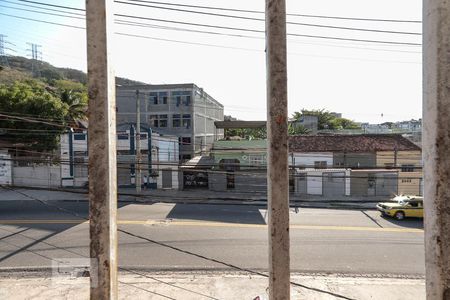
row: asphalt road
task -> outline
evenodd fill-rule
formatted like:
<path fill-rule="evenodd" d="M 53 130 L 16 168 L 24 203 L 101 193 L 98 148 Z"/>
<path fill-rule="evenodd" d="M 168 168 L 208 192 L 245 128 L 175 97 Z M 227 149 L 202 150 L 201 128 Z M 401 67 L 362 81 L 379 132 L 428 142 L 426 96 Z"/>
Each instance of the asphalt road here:
<path fill-rule="evenodd" d="M 267 212 L 263 207 L 244 205 L 173 204 L 135 204 L 119 203 L 119 228 L 127 232 L 119 232 L 119 265 L 126 268 L 152 270 L 230 270 L 234 267 L 263 271 L 267 270 L 268 237 L 266 224 Z M 399 221 L 381 217 L 377 211 L 320 209 L 300 208 L 297 212 L 293 209 L 290 214 L 291 226 L 291 269 L 295 272 L 304 272 L 366 274 L 382 274 L 420 276 L 424 275 L 423 221 L 415 219 Z M 6 198 L 0 194 L 0 269 L 11 268 L 18 270 L 51 267 L 53 258 L 80 258 L 89 256 L 89 226 L 81 217 L 87 217 L 88 207 L 86 202 L 49 201 L 47 205 L 19 195 L 16 200 L 12 191 Z M 33 196 L 33 192 L 27 190 L 25 193 Z"/>

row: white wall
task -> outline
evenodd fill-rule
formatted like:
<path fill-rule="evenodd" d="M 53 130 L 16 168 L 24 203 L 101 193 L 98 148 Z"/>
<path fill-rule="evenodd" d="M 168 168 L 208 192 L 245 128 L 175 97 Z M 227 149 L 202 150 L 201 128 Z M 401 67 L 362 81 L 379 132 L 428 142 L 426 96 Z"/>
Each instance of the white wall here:
<path fill-rule="evenodd" d="M 12 184 L 12 180 L 11 159 L 9 154 L 5 153 L 0 153 L 0 184 L 5 185 L 10 185 Z"/>
<path fill-rule="evenodd" d="M 327 167 L 332 167 L 333 165 L 333 153 L 329 152 L 324 152 L 322 153 L 316 152 L 312 153 L 293 153 L 295 165 L 297 166 L 302 165 L 306 166 L 304 167 L 314 168 L 314 162 L 317 161 L 326 161 L 327 163 Z M 289 155 L 289 164 L 292 165 L 292 155 Z"/>
<path fill-rule="evenodd" d="M 56 165 L 50 166 L 23 167 L 13 167 L 13 184 L 19 186 L 47 187 L 61 187 L 61 171 L 60 166 Z"/>

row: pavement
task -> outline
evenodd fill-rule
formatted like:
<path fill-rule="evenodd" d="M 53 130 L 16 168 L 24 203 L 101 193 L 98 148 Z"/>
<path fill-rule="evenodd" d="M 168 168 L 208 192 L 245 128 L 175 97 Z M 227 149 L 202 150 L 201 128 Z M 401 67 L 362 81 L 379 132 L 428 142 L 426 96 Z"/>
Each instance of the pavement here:
<path fill-rule="evenodd" d="M 268 299 L 268 279 L 261 276 L 236 273 L 220 273 L 216 272 L 202 273 L 173 273 L 164 273 L 119 274 L 119 299 L 174 299 L 187 300 L 208 299 L 259 300 Z M 319 300 L 332 299 L 357 299 L 364 300 L 383 299 L 398 300 L 425 299 L 425 287 L 423 279 L 378 278 L 362 277 L 347 277 L 336 275 L 311 275 L 291 274 L 291 299 Z M 89 299 L 89 279 L 85 277 L 68 276 L 42 277 L 16 277 L 0 277 L 0 299 L 28 299 L 39 300 L 50 299 L 54 300 L 63 299 L 67 300 L 74 299 L 78 300 Z"/>
<path fill-rule="evenodd" d="M 263 277 L 268 268 L 267 211 L 264 205 L 196 202 L 136 202 L 133 195 L 118 204 L 120 299 L 256 299 L 267 299 L 267 278 Z M 417 218 L 400 221 L 382 217 L 376 210 L 308 208 L 303 207 L 290 209 L 290 222 L 292 289 L 292 299 L 425 299 L 424 271 L 423 222 Z M 54 263 L 64 261 L 75 264 L 80 261 L 86 265 L 86 259 L 89 255 L 89 241 L 88 206 L 86 195 L 82 194 L 23 189 L 0 192 L 0 299 L 88 299 L 89 288 L 87 278 L 79 277 L 83 272 L 72 272 L 69 277 L 61 278 Z"/>
<path fill-rule="evenodd" d="M 205 189 L 188 189 L 184 190 L 168 189 L 160 189 L 156 190 L 144 189 L 137 195 L 134 188 L 121 187 L 118 191 L 118 202 L 129 202 L 152 203 L 156 202 L 169 203 L 187 203 L 198 204 L 202 203 L 221 204 L 252 205 L 267 206 L 267 194 L 263 192 L 254 192 L 236 191 L 218 192 Z M 388 200 L 390 196 L 339 196 L 327 197 L 319 195 L 299 195 L 294 193 L 290 193 L 290 200 L 291 206 L 304 207 L 331 208 L 358 209 L 375 209 L 376 203 Z M 28 191 L 44 200 L 84 201 L 88 201 L 87 190 L 79 188 L 54 189 L 44 188 L 32 188 L 16 187 L 14 190 L 0 189 L 0 201 L 11 199 L 29 200 L 26 196 L 18 197 L 15 191 Z"/>

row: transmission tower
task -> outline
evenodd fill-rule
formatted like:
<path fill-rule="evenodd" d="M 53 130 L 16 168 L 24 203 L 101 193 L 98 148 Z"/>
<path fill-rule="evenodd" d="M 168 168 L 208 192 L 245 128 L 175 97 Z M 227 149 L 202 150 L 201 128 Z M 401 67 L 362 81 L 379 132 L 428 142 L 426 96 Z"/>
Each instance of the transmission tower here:
<path fill-rule="evenodd" d="M 16 52 L 15 50 L 8 47 L 7 46 L 8 44 L 14 46 L 16 46 L 12 43 L 7 41 L 6 38 L 7 36 L 3 34 L 0 34 L 0 65 L 3 65 L 9 67 L 9 64 L 7 56 L 7 50 L 11 51 Z"/>
<path fill-rule="evenodd" d="M 42 47 L 42 45 L 40 45 L 33 43 L 26 43 L 32 48 L 26 50 L 31 52 L 30 53 L 28 56 L 31 54 L 32 64 L 32 73 L 34 77 L 40 77 L 40 66 L 42 59 L 42 51 L 39 50 L 40 47 Z"/>

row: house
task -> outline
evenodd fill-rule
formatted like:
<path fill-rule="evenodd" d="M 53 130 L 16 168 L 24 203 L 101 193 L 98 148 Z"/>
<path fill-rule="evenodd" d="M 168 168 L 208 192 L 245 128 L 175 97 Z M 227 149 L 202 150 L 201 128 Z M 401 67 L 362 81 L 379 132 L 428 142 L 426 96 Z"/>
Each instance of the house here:
<path fill-rule="evenodd" d="M 237 141 L 218 141 L 214 142 L 211 152 L 211 156 L 214 161 L 214 166 L 209 174 L 209 183 L 210 189 L 217 191 L 231 190 L 240 191 L 266 191 L 267 187 L 266 165 L 267 165 L 267 140 L 239 140 Z"/>
<path fill-rule="evenodd" d="M 380 195 L 403 194 L 421 194 L 421 177 L 422 179 L 421 148 L 399 134 L 364 134 L 362 135 L 327 135 L 305 136 L 292 136 L 289 140 L 289 147 L 291 154 L 291 159 L 296 168 L 308 167 L 321 168 L 351 168 L 351 195 Z"/>
<path fill-rule="evenodd" d="M 214 141 L 215 137 L 219 138 L 223 137 L 223 130 L 215 130 L 214 121 L 223 121 L 224 117 L 224 106 L 221 104 L 202 89 L 194 84 L 164 84 L 162 85 L 136 85 L 118 86 L 116 91 L 117 105 L 117 123 L 136 123 L 136 92 L 139 92 L 140 101 L 141 123 L 145 126 L 164 135 L 176 136 L 179 137 L 180 147 L 180 160 L 186 161 L 196 156 L 209 151 Z"/>
<path fill-rule="evenodd" d="M 150 187 L 157 188 L 178 188 L 179 145 L 178 141 L 178 137 L 162 135 L 156 132 L 150 132 L 148 128 L 141 126 L 140 142 L 141 148 L 141 155 L 142 185 L 144 182 L 144 177 L 147 176 Z M 85 186 L 88 181 L 88 141 L 87 130 L 78 130 L 74 132 L 71 131 L 61 136 L 61 145 L 60 149 L 61 161 L 67 162 L 61 165 L 61 186 Z M 136 138 L 135 129 L 133 124 L 126 123 L 117 126 L 117 177 L 119 186 L 130 186 L 135 184 L 136 160 Z M 148 149 L 151 149 L 151 163 L 149 163 L 150 159 L 150 155 Z"/>

